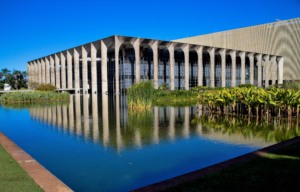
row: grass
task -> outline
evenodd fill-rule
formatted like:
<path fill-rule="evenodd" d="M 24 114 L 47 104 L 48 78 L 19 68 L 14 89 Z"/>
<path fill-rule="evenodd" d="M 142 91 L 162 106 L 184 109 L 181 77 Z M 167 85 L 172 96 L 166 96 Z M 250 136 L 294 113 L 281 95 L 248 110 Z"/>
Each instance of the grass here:
<path fill-rule="evenodd" d="M 254 159 L 247 161 L 213 174 L 209 175 L 187 184 L 182 184 L 172 188 L 167 191 L 217 191 L 293 191 L 298 188 L 299 190 L 300 174 L 300 143 L 281 148 L 275 152 L 265 154 Z"/>
<path fill-rule="evenodd" d="M 20 192 L 18 191 L 27 192 L 36 192 L 43 191 L 33 180 L 19 165 L 5 150 L 0 144 L 0 191 L 11 192 Z"/>

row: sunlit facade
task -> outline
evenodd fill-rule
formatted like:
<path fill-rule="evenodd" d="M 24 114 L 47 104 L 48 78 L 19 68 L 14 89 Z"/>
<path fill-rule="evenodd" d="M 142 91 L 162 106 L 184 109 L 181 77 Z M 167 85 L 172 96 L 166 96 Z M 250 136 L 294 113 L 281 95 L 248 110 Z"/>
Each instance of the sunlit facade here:
<path fill-rule="evenodd" d="M 156 88 L 166 83 L 171 90 L 180 89 L 188 90 L 196 86 L 223 87 L 234 87 L 241 84 L 251 84 L 261 87 L 268 87 L 272 85 L 279 85 L 288 80 L 299 80 L 300 74 L 300 55 L 299 51 L 300 35 L 300 19 L 289 20 L 212 34 L 186 38 L 173 41 L 166 41 L 143 38 L 119 36 L 113 36 L 89 43 L 33 60 L 28 62 L 29 82 L 53 84 L 59 90 L 68 90 L 77 93 L 122 93 L 134 83 L 146 80 L 151 80 Z"/>

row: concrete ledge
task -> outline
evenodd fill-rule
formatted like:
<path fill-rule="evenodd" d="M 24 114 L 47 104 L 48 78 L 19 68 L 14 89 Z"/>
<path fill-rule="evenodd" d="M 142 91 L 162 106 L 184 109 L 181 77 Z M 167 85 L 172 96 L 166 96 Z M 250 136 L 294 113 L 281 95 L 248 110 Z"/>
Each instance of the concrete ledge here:
<path fill-rule="evenodd" d="M 18 163 L 33 179 L 44 191 L 49 192 L 70 192 L 74 190 L 72 190 L 60 180 L 40 164 L 28 154 L 2 133 L 0 131 L 0 143 L 4 148 Z"/>
<path fill-rule="evenodd" d="M 198 170 L 163 181 L 146 186 L 132 191 L 139 192 L 154 192 L 163 191 L 170 188 L 178 185 L 184 183 L 189 183 L 198 179 L 204 176 L 215 173 L 236 164 L 250 160 L 256 157 L 261 156 L 266 153 L 269 153 L 277 150 L 283 147 L 298 143 L 300 144 L 300 137 L 295 137 L 295 138 L 276 144 L 256 151 L 237 157 L 205 168 Z"/>

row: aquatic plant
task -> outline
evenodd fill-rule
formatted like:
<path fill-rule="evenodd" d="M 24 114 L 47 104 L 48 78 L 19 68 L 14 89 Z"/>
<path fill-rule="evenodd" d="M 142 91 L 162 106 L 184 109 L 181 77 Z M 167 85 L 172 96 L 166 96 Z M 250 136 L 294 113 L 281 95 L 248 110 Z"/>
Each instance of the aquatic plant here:
<path fill-rule="evenodd" d="M 25 103 L 36 102 L 55 101 L 68 101 L 69 99 L 69 94 L 67 93 L 46 92 L 37 91 L 33 91 L 31 92 L 16 92 L 6 93 L 1 96 L 1 102 L 4 103 Z"/>

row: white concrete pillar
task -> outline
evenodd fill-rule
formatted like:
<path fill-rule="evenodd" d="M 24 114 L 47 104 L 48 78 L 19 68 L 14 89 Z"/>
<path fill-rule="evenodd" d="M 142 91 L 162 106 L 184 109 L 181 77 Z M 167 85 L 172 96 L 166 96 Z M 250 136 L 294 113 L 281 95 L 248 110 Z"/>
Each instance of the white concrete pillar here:
<path fill-rule="evenodd" d="M 66 89 L 66 58 L 64 53 L 62 52 L 60 53 L 61 73 L 61 87 L 62 89 Z"/>
<path fill-rule="evenodd" d="M 159 86 L 158 81 L 158 41 L 154 41 L 151 46 L 153 53 L 153 61 L 154 67 L 153 65 L 154 69 L 154 74 L 152 75 L 154 75 L 153 79 L 154 83 L 152 84 L 154 84 L 154 88 L 157 89 L 158 89 Z"/>
<path fill-rule="evenodd" d="M 258 70 L 258 87 L 262 87 L 262 54 L 257 54 L 259 55 L 256 55 L 257 62 L 256 66 L 257 64 Z"/>
<path fill-rule="evenodd" d="M 55 73 L 54 64 L 54 59 L 52 54 L 50 57 L 50 82 L 54 87 L 55 85 L 55 74 L 54 71 Z"/>
<path fill-rule="evenodd" d="M 68 49 L 66 53 L 67 57 L 67 70 L 68 76 L 67 74 L 68 78 L 68 84 L 67 88 L 70 89 L 74 88 L 73 87 L 73 68 L 72 64 L 73 64 L 71 51 L 69 50 Z"/>
<path fill-rule="evenodd" d="M 45 72 L 46 65 L 45 67 L 45 62 L 44 58 L 41 59 L 42 71 L 42 80 L 41 81 L 44 85 L 46 82 L 46 74 L 45 76 L 46 70 Z"/>
<path fill-rule="evenodd" d="M 90 127 L 89 110 L 89 95 L 87 94 L 83 94 L 83 113 L 84 123 L 83 121 L 84 136 L 87 140 L 88 139 L 90 134 Z"/>
<path fill-rule="evenodd" d="M 36 61 L 33 61 L 34 71 L 34 82 L 37 83 L 38 83 L 38 69 Z"/>
<path fill-rule="evenodd" d="M 103 126 L 102 124 L 103 130 L 103 145 L 106 147 L 109 143 L 110 139 L 109 134 L 110 136 L 109 129 L 109 119 L 108 102 L 108 95 L 103 95 L 102 98 L 102 120 Z M 101 49 L 101 53 L 103 50 L 104 49 Z"/>
<path fill-rule="evenodd" d="M 236 51 L 231 51 L 230 54 L 232 60 L 231 73 L 231 87 L 235 87 L 236 85 Z"/>
<path fill-rule="evenodd" d="M 82 60 L 82 82 L 83 94 L 87 94 L 88 92 L 88 74 L 87 57 L 87 51 L 85 47 L 83 46 L 81 46 Z"/>
<path fill-rule="evenodd" d="M 40 85 L 41 83 L 41 63 L 39 59 L 38 59 L 36 63 L 37 63 L 37 81 Z"/>
<path fill-rule="evenodd" d="M 101 72 L 102 76 L 101 74 L 102 82 L 102 93 L 106 93 L 108 92 L 108 88 L 107 73 L 107 47 L 103 41 L 101 39 Z"/>
<path fill-rule="evenodd" d="M 45 83 L 48 84 L 52 83 L 50 81 L 50 65 L 49 58 L 47 57 L 45 57 L 45 63 L 46 69 L 44 70 L 46 70 L 45 74 L 46 72 L 45 76 L 46 74 L 46 79 Z"/>
<path fill-rule="evenodd" d="M 55 72 L 56 79 L 56 88 L 59 89 L 61 88 L 60 83 L 60 62 L 58 54 L 55 54 L 55 65 L 56 71 L 55 69 L 56 73 Z"/>
<path fill-rule="evenodd" d="M 189 138 L 190 132 L 190 114 L 189 107 L 184 107 L 184 112 L 185 110 L 184 117 L 183 132 L 183 137 L 185 138 Z"/>
<path fill-rule="evenodd" d="M 98 141 L 99 139 L 99 124 L 98 103 L 98 95 L 96 94 L 92 94 L 92 115 L 93 131 L 93 138 L 94 142 Z"/>
<path fill-rule="evenodd" d="M 77 135 L 81 135 L 82 133 L 81 126 L 82 128 L 82 122 L 81 107 L 81 99 L 79 94 L 75 94 L 75 112 L 76 132 Z"/>
<path fill-rule="evenodd" d="M 170 107 L 170 111 L 169 124 L 168 136 L 172 141 L 175 140 L 175 109 L 174 107 Z"/>
<path fill-rule="evenodd" d="M 159 142 L 159 109 L 158 107 L 154 107 L 153 111 L 154 115 L 154 122 L 153 137 L 153 143 L 158 144 Z"/>
<path fill-rule="evenodd" d="M 268 88 L 269 86 L 270 68 L 270 64 L 269 55 L 265 55 L 264 58 L 264 62 L 263 71 L 265 83 L 265 88 Z"/>
<path fill-rule="evenodd" d="M 70 100 L 68 108 L 69 116 L 69 128 L 71 133 L 74 133 L 74 121 L 75 123 L 74 116 L 74 106 L 73 97 L 75 96 L 71 95 L 70 96 Z"/>
<path fill-rule="evenodd" d="M 239 55 L 241 59 L 241 80 L 240 84 L 245 84 L 245 58 L 246 60 L 245 56 L 245 52 L 240 52 Z"/>
<path fill-rule="evenodd" d="M 208 50 L 210 57 L 210 87 L 215 87 L 215 48 L 209 48 Z"/>
<path fill-rule="evenodd" d="M 278 85 L 282 85 L 283 83 L 283 71 L 284 59 L 283 57 L 279 57 L 278 60 L 278 71 L 277 69 L 278 75 Z"/>
<path fill-rule="evenodd" d="M 74 67 L 74 72 L 75 88 L 75 93 L 80 93 L 80 77 L 79 72 L 80 74 L 79 63 L 79 53 L 77 49 L 75 47 L 73 50 Z"/>
<path fill-rule="evenodd" d="M 248 53 L 248 55 L 250 63 L 250 84 L 254 85 L 254 54 L 252 53 Z"/>
<path fill-rule="evenodd" d="M 189 45 L 187 44 L 183 47 L 184 57 L 185 70 L 184 81 L 184 86 L 185 90 L 189 90 L 189 81 L 190 77 L 189 79 L 190 73 L 189 75 L 190 70 L 189 69 L 190 65 L 189 56 Z"/>
<path fill-rule="evenodd" d="M 174 83 L 175 78 L 174 73 L 175 75 L 175 65 L 174 50 L 174 44 L 172 43 L 170 43 L 168 47 L 168 49 L 170 57 L 170 90 L 175 90 L 175 81 Z"/>
<path fill-rule="evenodd" d="M 91 92 L 95 94 L 98 92 L 97 87 L 97 47 L 96 49 L 95 44 L 91 43 Z"/>
<path fill-rule="evenodd" d="M 140 39 L 139 38 L 135 39 L 132 43 L 134 48 L 135 54 L 135 81 L 137 84 L 140 80 Z"/>
<path fill-rule="evenodd" d="M 198 58 L 197 65 L 198 63 L 198 86 L 202 86 L 203 84 L 203 48 L 202 46 L 198 46 L 197 48 L 196 46 L 196 50 Z"/>
<path fill-rule="evenodd" d="M 220 50 L 221 60 L 221 87 L 226 87 L 226 49 L 222 49 Z"/>
<path fill-rule="evenodd" d="M 276 85 L 277 75 L 277 65 L 276 56 L 271 56 L 271 75 L 272 85 Z"/>

